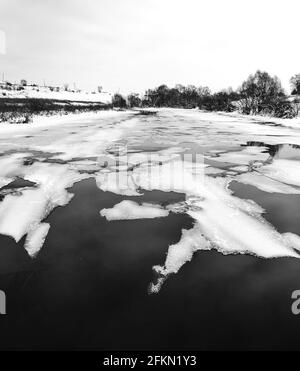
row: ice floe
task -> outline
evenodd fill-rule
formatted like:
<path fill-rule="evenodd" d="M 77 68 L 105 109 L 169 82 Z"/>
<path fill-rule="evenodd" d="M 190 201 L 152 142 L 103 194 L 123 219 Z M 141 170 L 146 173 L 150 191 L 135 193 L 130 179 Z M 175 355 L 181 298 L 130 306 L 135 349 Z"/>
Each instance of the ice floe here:
<path fill-rule="evenodd" d="M 147 203 L 143 203 L 142 206 L 135 202 L 127 200 L 125 200 L 110 209 L 104 209 L 100 211 L 100 216 L 105 217 L 108 221 L 123 220 L 148 219 L 160 218 L 162 217 L 166 217 L 169 215 L 169 211 L 162 208 L 161 206 Z"/>
<path fill-rule="evenodd" d="M 182 211 L 190 215 L 195 221 L 195 230 L 187 235 L 179 245 L 184 247 L 186 260 L 181 258 L 181 262 L 189 261 L 191 257 L 191 251 L 195 251 L 195 243 L 201 249 L 211 246 L 224 254 L 252 254 L 264 258 L 287 257 L 300 257 L 294 249 L 299 245 L 293 246 L 298 237 L 288 239 L 280 233 L 262 217 L 264 210 L 252 200 L 243 200 L 233 196 L 228 187 L 232 179 L 220 178 L 213 178 L 206 176 L 194 177 L 189 168 L 185 169 L 183 165 L 175 161 L 174 163 L 167 163 L 160 165 L 136 167 L 132 172 L 131 192 L 137 191 L 137 189 L 152 190 L 183 192 L 187 194 L 187 200 L 184 204 Z M 174 272 L 166 267 L 154 268 L 159 274 L 160 278 Z M 197 235 L 196 241 L 206 241 L 206 244 L 196 242 L 190 244 L 190 248 L 186 248 L 188 242 Z M 166 266 L 173 266 L 172 259 L 168 255 Z M 168 208 L 180 213 L 180 207 L 172 207 Z M 170 248 L 170 252 L 172 257 L 174 248 Z M 106 187 L 110 188 L 115 187 L 115 182 L 110 186 Z M 160 279 L 159 286 L 163 283 Z M 176 263 L 177 268 L 181 265 Z"/>
<path fill-rule="evenodd" d="M 224 254 L 251 254 L 259 257 L 268 258 L 288 257 L 299 258 L 300 256 L 295 250 L 299 249 L 300 237 L 292 233 L 281 234 L 262 217 L 264 210 L 251 200 L 241 200 L 230 193 L 225 180 L 217 179 L 205 179 L 205 185 L 200 194 L 189 199 L 180 206 L 172 205 L 168 208 L 177 212 L 181 211 L 190 215 L 195 221 L 195 227 L 189 231 L 184 231 L 181 241 L 177 244 L 170 247 L 166 261 L 164 266 L 157 266 L 153 268 L 158 274 L 158 282 L 149 286 L 152 293 L 158 292 L 168 275 L 178 272 L 181 266 L 191 260 L 193 253 L 198 250 L 215 249 Z M 204 197 L 199 197 L 201 193 Z"/>
<path fill-rule="evenodd" d="M 199 230 L 199 226 L 195 226 L 192 230 L 183 230 L 181 240 L 176 244 L 169 246 L 167 257 L 164 266 L 154 266 L 153 269 L 158 275 L 157 281 L 155 283 L 151 283 L 149 287 L 149 293 L 158 293 L 167 277 L 171 274 L 175 274 L 179 272 L 180 268 L 186 263 L 192 260 L 194 253 L 199 250 L 206 250 L 210 249 L 210 243 L 204 238 Z"/>
<path fill-rule="evenodd" d="M 300 187 L 300 163 L 299 161 L 280 159 L 275 159 L 271 164 L 261 167 L 258 171 L 264 175 L 269 177 L 274 180 L 284 183 Z"/>
<path fill-rule="evenodd" d="M 187 198 L 185 202 L 180 205 L 170 205 L 167 209 L 174 212 L 185 212 L 195 220 L 195 230 L 191 232 L 184 232 L 182 241 L 177 246 L 170 248 L 165 267 L 154 267 L 161 278 L 175 272 L 185 262 L 190 260 L 194 251 L 209 247 L 216 249 L 224 254 L 250 254 L 265 258 L 288 257 L 299 258 L 298 253 L 294 250 L 298 245 L 298 237 L 292 235 L 288 238 L 280 233 L 263 218 L 264 209 L 251 200 L 243 200 L 234 196 L 228 187 L 233 178 L 214 178 L 200 174 L 194 174 L 189 166 L 185 167 L 183 162 L 176 160 L 170 163 L 156 164 L 137 167 L 130 173 L 130 187 L 125 189 L 133 194 L 139 190 L 158 190 L 166 192 L 176 192 L 185 193 Z M 265 181 L 264 186 L 277 190 L 295 192 L 295 190 L 276 183 Z M 120 192 L 116 186 L 116 179 L 110 174 L 106 179 L 105 188 Z M 180 263 L 173 259 L 174 254 L 183 245 Z M 130 218 L 127 212 L 134 214 L 133 210 L 126 209 L 126 218 Z M 159 280 L 158 286 L 153 286 L 155 291 L 162 284 L 163 280 Z M 116 218 L 120 218 L 117 208 Z M 110 185 L 110 176 L 113 180 Z M 104 183 L 100 182 L 100 188 Z"/>
<path fill-rule="evenodd" d="M 142 195 L 137 191 L 137 186 L 132 177 L 131 172 L 101 172 L 96 178 L 97 185 L 101 190 L 105 192 L 109 192 L 126 196 L 138 196 Z"/>
<path fill-rule="evenodd" d="M 69 203 L 73 196 L 66 190 L 75 183 L 88 177 L 71 170 L 68 165 L 46 164 L 35 164 L 27 168 L 27 172 L 23 178 L 37 184 L 37 188 L 26 189 L 16 194 L 10 194 L 6 196 L 0 204 L 0 234 L 6 235 L 14 238 L 16 242 L 19 242 L 23 236 L 28 235 L 27 240 L 25 245 L 28 249 L 29 254 L 35 255 L 42 246 L 43 238 L 45 235 L 46 226 L 40 224 L 50 213 L 56 206 L 63 206 Z"/>
<path fill-rule="evenodd" d="M 25 248 L 29 255 L 33 257 L 38 253 L 44 244 L 46 238 L 48 234 L 50 228 L 50 224 L 46 223 L 40 223 L 34 228 L 29 231 L 26 238 L 25 244 Z"/>
<path fill-rule="evenodd" d="M 248 147 L 238 152 L 228 152 L 220 154 L 218 157 L 214 157 L 214 161 L 219 161 L 237 164 L 240 165 L 245 165 L 250 163 L 254 161 L 257 162 L 263 162 L 267 161 L 270 157 L 269 153 L 264 153 L 265 150 L 266 152 L 266 148 L 262 147 Z"/>
<path fill-rule="evenodd" d="M 137 118 L 129 118 L 112 127 L 108 125 L 100 128 L 95 125 L 86 125 L 87 127 L 82 128 L 83 130 L 73 135 L 62 136 L 56 139 L 49 144 L 37 145 L 33 146 L 38 150 L 57 153 L 56 158 L 67 161 L 78 158 L 96 157 L 104 153 L 107 147 L 114 141 L 118 140 L 128 130 L 137 124 Z"/>
<path fill-rule="evenodd" d="M 28 155 L 30 154 L 26 153 L 17 153 L 15 154 L 6 155 L 1 157 L 0 158 L 0 188 L 1 188 L 7 185 L 14 180 L 16 176 L 21 176 L 23 173 L 23 167 L 22 169 L 24 158 Z"/>
<path fill-rule="evenodd" d="M 236 176 L 234 179 L 241 183 L 251 185 L 263 191 L 271 193 L 292 194 L 300 194 L 300 188 L 295 188 L 289 185 L 270 178 L 259 173 L 255 172 L 250 172 L 252 173 L 247 173 Z"/>

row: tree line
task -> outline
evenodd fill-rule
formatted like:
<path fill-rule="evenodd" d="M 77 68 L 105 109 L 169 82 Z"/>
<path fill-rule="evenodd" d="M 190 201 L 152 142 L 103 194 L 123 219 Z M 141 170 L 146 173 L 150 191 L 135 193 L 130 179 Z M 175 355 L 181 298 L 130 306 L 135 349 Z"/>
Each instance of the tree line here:
<path fill-rule="evenodd" d="M 184 86 L 178 84 L 174 88 L 170 88 L 166 85 L 162 85 L 154 89 L 148 89 L 142 97 L 135 93 L 125 97 L 120 94 L 115 94 L 113 98 L 113 106 L 118 108 L 149 107 L 195 108 L 210 111 L 220 111 L 231 112 L 237 110 L 242 113 L 247 114 L 264 114 L 277 117 L 288 118 L 296 117 L 299 112 L 299 106 L 296 99 L 290 99 L 285 92 L 278 77 L 269 75 L 267 72 L 258 71 L 253 75 L 249 76 L 236 91 L 231 88 L 214 93 L 207 87 L 197 87 L 193 85 Z M 292 89 L 292 95 L 296 96 L 300 94 L 300 74 L 292 77 L 290 81 Z"/>

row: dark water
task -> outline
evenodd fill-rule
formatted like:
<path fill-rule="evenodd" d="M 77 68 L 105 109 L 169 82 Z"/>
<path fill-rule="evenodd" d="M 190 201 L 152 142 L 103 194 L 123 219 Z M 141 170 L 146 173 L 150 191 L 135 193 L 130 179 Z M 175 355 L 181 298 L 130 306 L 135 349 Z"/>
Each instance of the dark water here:
<path fill-rule="evenodd" d="M 0 287 L 6 291 L 8 300 L 8 315 L 0 319 L 0 349 L 134 350 L 139 349 L 156 350 L 253 349 L 300 349 L 298 338 L 300 326 L 300 317 L 293 316 L 290 309 L 292 291 L 300 287 L 300 263 L 294 259 L 263 260 L 248 256 L 224 256 L 215 252 L 198 252 L 191 263 L 186 264 L 178 274 L 169 278 L 158 295 L 147 295 L 147 288 L 153 277 L 152 266 L 164 262 L 168 246 L 180 240 L 182 228 L 192 228 L 192 220 L 183 215 L 171 215 L 167 218 L 148 220 L 108 222 L 99 216 L 99 211 L 105 207 L 111 207 L 122 200 L 121 196 L 105 193 L 98 190 L 93 179 L 74 185 L 75 198 L 68 206 L 56 209 L 47 220 L 51 227 L 46 243 L 37 258 L 33 262 L 25 252 L 21 241 L 18 245 L 8 238 L 0 236 Z M 131 200 L 168 203 L 182 201 L 184 195 L 148 191 L 143 198 L 132 197 Z"/>
<path fill-rule="evenodd" d="M 300 195 L 291 195 L 275 193 L 270 193 L 262 191 L 253 186 L 243 184 L 235 181 L 230 185 L 230 189 L 233 190 L 235 195 L 240 198 L 249 199 L 253 200 L 266 210 L 264 217 L 267 220 L 281 233 L 291 232 L 300 235 Z"/>

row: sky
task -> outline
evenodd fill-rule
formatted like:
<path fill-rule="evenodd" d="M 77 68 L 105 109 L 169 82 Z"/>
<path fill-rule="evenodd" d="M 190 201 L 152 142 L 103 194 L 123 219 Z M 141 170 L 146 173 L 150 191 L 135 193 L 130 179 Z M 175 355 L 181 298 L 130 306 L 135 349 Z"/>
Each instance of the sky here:
<path fill-rule="evenodd" d="M 289 78 L 300 71 L 299 25 L 300 4 L 298 0 L 132 0 L 0 0 L 0 81 L 5 72 L 5 80 L 18 81 L 23 78 L 40 84 L 59 85 L 68 83 L 82 89 L 93 90 L 100 85 L 107 91 L 124 93 L 137 92 L 141 93 L 148 89 L 164 84 L 171 86 L 177 84 L 201 86 L 208 86 L 214 91 L 230 87 L 237 88 L 247 76 L 258 69 L 265 70 L 281 79 L 285 88 L 289 90 Z"/>

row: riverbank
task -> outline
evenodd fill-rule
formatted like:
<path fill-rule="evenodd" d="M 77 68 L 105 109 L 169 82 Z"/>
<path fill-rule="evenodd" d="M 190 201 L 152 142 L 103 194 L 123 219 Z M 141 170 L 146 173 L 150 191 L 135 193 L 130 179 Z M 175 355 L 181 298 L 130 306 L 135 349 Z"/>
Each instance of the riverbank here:
<path fill-rule="evenodd" d="M 48 99 L 24 98 L 2 98 L 0 101 L 0 123 L 5 122 L 15 124 L 26 124 L 31 123 L 36 116 L 47 116 L 74 114 L 107 110 L 113 107 L 110 105 L 99 102 L 81 101 L 58 100 Z"/>

